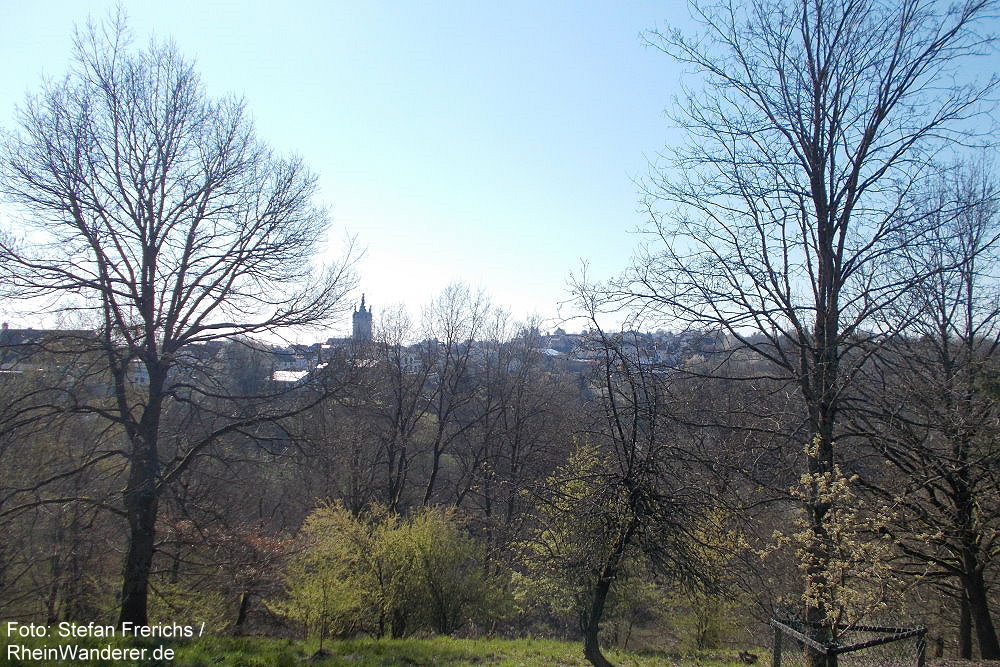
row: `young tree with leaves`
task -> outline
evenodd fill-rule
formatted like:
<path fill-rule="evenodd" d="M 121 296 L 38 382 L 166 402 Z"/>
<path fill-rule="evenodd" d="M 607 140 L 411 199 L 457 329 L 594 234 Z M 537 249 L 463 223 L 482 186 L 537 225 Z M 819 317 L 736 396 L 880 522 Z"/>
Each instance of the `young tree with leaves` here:
<path fill-rule="evenodd" d="M 673 392 L 668 378 L 656 364 L 634 332 L 606 333 L 597 321 L 593 294 L 581 289 L 581 305 L 592 315 L 591 352 L 596 360 L 590 382 L 593 394 L 592 419 L 578 427 L 577 436 L 582 443 L 566 464 L 558 468 L 537 491 L 537 526 L 533 542 L 536 553 L 548 554 L 558 570 L 567 570 L 561 577 L 576 598 L 586 658 L 597 667 L 611 665 L 601 651 L 600 632 L 612 590 L 641 554 L 655 573 L 696 577 L 698 570 L 692 530 L 705 506 L 704 488 L 697 479 L 697 467 L 684 450 L 685 441 L 678 436 L 676 410 L 686 408 Z"/>

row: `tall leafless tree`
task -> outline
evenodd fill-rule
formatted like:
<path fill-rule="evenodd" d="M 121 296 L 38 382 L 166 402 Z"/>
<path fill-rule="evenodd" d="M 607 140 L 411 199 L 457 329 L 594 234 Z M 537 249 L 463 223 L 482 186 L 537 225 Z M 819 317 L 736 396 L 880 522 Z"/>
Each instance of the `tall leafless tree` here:
<path fill-rule="evenodd" d="M 426 345 L 413 344 L 414 326 L 409 316 L 401 306 L 387 310 L 377 326 L 373 348 L 377 366 L 376 380 L 371 387 L 378 399 L 369 401 L 371 408 L 370 427 L 378 441 L 378 449 L 367 458 L 359 457 L 360 466 L 383 469 L 384 502 L 391 511 L 399 511 L 407 502 L 405 494 L 411 481 L 411 464 L 419 446 L 420 433 L 428 408 L 427 396 L 433 383 L 434 363 Z"/>
<path fill-rule="evenodd" d="M 949 6 L 927 0 L 785 0 L 778 2 L 695 2 L 690 7 L 703 33 L 690 38 L 677 31 L 649 33 L 647 41 L 702 76 L 703 84 L 685 93 L 673 116 L 691 140 L 666 156 L 649 181 L 646 200 L 657 237 L 637 264 L 622 293 L 672 320 L 707 329 L 723 329 L 737 345 L 771 361 L 775 375 L 796 386 L 804 400 L 806 442 L 815 442 L 805 468 L 812 476 L 832 473 L 843 395 L 871 341 L 865 330 L 873 314 L 897 300 L 913 283 L 899 280 L 888 261 L 902 244 L 918 242 L 926 223 L 912 205 L 909 194 L 928 175 L 934 155 L 969 141 L 997 80 L 963 82 L 967 60 L 992 46 L 978 31 L 995 5 L 989 0 L 968 0 Z M 825 544 L 828 504 L 815 487 L 804 508 L 817 545 Z M 822 604 L 806 604 L 806 619 L 818 622 L 828 617 Z M 806 589 L 825 586 L 820 567 L 806 573 Z M 811 560 L 822 564 L 825 555 L 818 552 Z"/>
<path fill-rule="evenodd" d="M 503 551 L 519 538 L 518 531 L 531 514 L 526 489 L 537 480 L 543 478 L 565 459 L 567 436 L 580 421 L 580 379 L 540 350 L 545 346 L 536 325 L 514 326 L 505 312 L 498 311 L 477 347 L 474 383 L 477 387 L 473 407 L 466 412 L 476 420 L 474 429 L 461 447 L 452 449 L 460 473 L 454 481 L 455 504 L 466 508 L 482 518 L 489 547 Z"/>
<path fill-rule="evenodd" d="M 74 409 L 102 416 L 122 428 L 129 471 L 123 499 L 129 527 L 128 547 L 124 565 L 120 621 L 146 624 L 148 584 L 153 553 L 158 501 L 164 488 L 222 436 L 274 422 L 319 395 L 299 386 L 300 402 L 262 396 L 237 398 L 206 378 L 197 345 L 232 336 L 261 334 L 323 323 L 334 314 L 351 282 L 349 261 L 321 270 L 310 263 L 329 227 L 323 211 L 312 204 L 317 182 L 298 159 L 280 158 L 258 139 L 241 100 L 208 98 L 195 70 L 171 44 L 152 42 L 144 50 L 131 47 L 123 15 L 76 32 L 73 67 L 64 79 L 45 83 L 38 94 L 28 97 L 18 116 L 18 129 L 4 137 L 0 171 L 1 192 L 20 214 L 21 240 L 10 234 L 0 241 L 0 282 L 4 297 L 29 298 L 91 313 L 98 322 L 97 345 L 105 357 L 111 385 L 108 400 L 82 400 Z M 198 428 L 175 428 L 169 413 L 179 406 L 196 406 Z"/>
<path fill-rule="evenodd" d="M 376 328 L 375 342 L 371 347 L 374 364 L 372 389 L 382 396 L 371 402 L 371 430 L 380 442 L 372 465 L 385 469 L 385 502 L 394 512 L 411 504 L 432 505 L 441 488 L 443 476 L 452 474 L 443 464 L 454 448 L 484 418 L 474 409 L 474 398 L 479 388 L 475 375 L 479 360 L 476 348 L 491 309 L 484 294 L 474 293 L 464 284 L 452 284 L 423 309 L 421 326 L 414 325 L 402 309 L 390 309 Z M 411 486 L 419 484 L 424 488 L 413 497 L 407 497 Z"/>
<path fill-rule="evenodd" d="M 882 313 L 890 328 L 901 330 L 866 369 L 857 394 L 859 406 L 851 412 L 853 423 L 886 468 L 868 480 L 874 490 L 899 507 L 895 533 L 907 560 L 907 569 L 922 574 L 920 578 L 957 589 L 960 609 L 959 655 L 971 658 L 971 631 L 974 626 L 982 658 L 1000 659 L 1000 646 L 989 607 L 989 572 L 996 567 L 1000 513 L 1000 482 L 996 470 L 1000 457 L 997 441 L 998 406 L 995 386 L 1000 350 L 1000 192 L 986 169 L 958 168 L 922 199 L 930 214 L 941 221 L 922 243 L 904 249 L 906 264 L 900 266 L 901 274 L 911 272 L 930 276 L 907 294 L 898 307 Z"/>
<path fill-rule="evenodd" d="M 475 396 L 478 391 L 476 373 L 481 357 L 482 336 L 492 309 L 484 293 L 471 291 L 467 285 L 453 284 L 447 287 L 424 312 L 425 335 L 432 351 L 429 357 L 434 360 L 433 382 L 429 396 L 429 413 L 433 418 L 433 434 L 428 443 L 429 467 L 423 498 L 423 505 L 430 505 L 442 471 L 442 459 L 460 439 L 468 436 L 470 432 L 486 415 L 475 410 Z"/>

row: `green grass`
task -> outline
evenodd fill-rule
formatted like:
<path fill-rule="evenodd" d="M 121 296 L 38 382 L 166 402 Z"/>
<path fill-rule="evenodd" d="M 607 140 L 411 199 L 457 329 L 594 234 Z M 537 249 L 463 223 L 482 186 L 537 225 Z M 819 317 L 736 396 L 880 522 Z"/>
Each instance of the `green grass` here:
<path fill-rule="evenodd" d="M 140 664 L 147 665 L 254 667 L 276 667 L 309 664 L 330 667 L 367 667 L 484 665 L 492 667 L 551 666 L 586 666 L 581 644 L 545 639 L 456 639 L 445 637 L 394 640 L 382 639 L 333 640 L 323 643 L 328 656 L 311 660 L 318 648 L 318 643 L 265 638 L 204 637 L 199 639 L 174 641 L 158 640 L 132 641 L 121 639 L 33 639 L 10 642 L 32 647 L 53 646 L 74 643 L 83 647 L 100 648 L 105 646 L 146 648 L 148 659 L 142 662 L 124 661 L 68 662 L 9 659 L 5 638 L 0 664 L 32 666 L 77 664 L 110 665 Z M 615 665 L 638 667 L 661 667 L 670 665 L 727 667 L 738 664 L 735 651 L 716 651 L 694 656 L 628 653 L 609 649 L 606 654 Z M 151 656 L 157 646 L 168 647 L 176 653 L 171 661 L 153 660 Z M 764 664 L 766 656 L 761 655 L 758 664 Z"/>

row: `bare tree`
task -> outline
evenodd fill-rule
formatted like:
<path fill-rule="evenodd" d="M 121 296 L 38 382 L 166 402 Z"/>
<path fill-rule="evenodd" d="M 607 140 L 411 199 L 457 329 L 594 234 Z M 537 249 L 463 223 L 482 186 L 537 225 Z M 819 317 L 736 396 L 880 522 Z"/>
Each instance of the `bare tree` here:
<path fill-rule="evenodd" d="M 959 655 L 971 659 L 971 630 L 974 625 L 982 658 L 1000 659 L 1000 646 L 989 607 L 989 573 L 1000 550 L 1000 482 L 996 470 L 1000 457 L 997 441 L 998 406 L 994 387 L 1000 352 L 1000 192 L 986 170 L 964 168 L 935 184 L 922 203 L 940 223 L 921 245 L 904 248 L 905 258 L 914 273 L 930 275 L 895 307 L 882 314 L 901 330 L 868 367 L 857 393 L 860 405 L 851 411 L 853 421 L 886 468 L 868 464 L 871 488 L 898 507 L 895 536 L 907 558 L 905 570 L 919 574 L 923 580 L 956 589 L 960 605 Z"/>
<path fill-rule="evenodd" d="M 498 310 L 477 350 L 475 406 L 467 412 L 476 420 L 476 426 L 462 446 L 452 449 L 460 474 L 455 481 L 455 504 L 470 509 L 483 520 L 487 540 L 491 548 L 505 551 L 517 540 L 523 523 L 530 518 L 530 506 L 525 491 L 565 459 L 567 437 L 580 422 L 580 378 L 541 352 L 543 345 L 537 326 L 532 323 L 514 328 L 506 313 Z"/>
<path fill-rule="evenodd" d="M 428 357 L 426 347 L 414 345 L 411 340 L 414 329 L 412 321 L 402 307 L 389 310 L 383 317 L 376 331 L 374 348 L 377 364 L 376 378 L 372 388 L 377 398 L 367 400 L 371 408 L 370 429 L 377 433 L 378 446 L 370 462 L 359 457 L 360 467 L 384 468 L 384 502 L 391 511 L 397 512 L 404 503 L 404 494 L 410 481 L 410 468 L 419 437 L 420 428 L 428 408 L 426 397 L 431 384 L 434 364 Z"/>
<path fill-rule="evenodd" d="M 442 293 L 424 312 L 426 343 L 430 349 L 429 358 L 433 359 L 433 381 L 429 397 L 429 413 L 433 418 L 433 434 L 429 442 L 429 468 L 423 499 L 424 506 L 430 504 L 441 474 L 442 458 L 459 440 L 466 436 L 486 416 L 475 410 L 475 396 L 478 390 L 475 373 L 481 350 L 478 350 L 491 307 L 483 292 L 473 293 L 466 285 L 452 283 Z"/>
<path fill-rule="evenodd" d="M 947 7 L 925 0 L 757 1 L 747 4 L 723 0 L 718 3 L 691 2 L 693 16 L 705 31 L 692 39 L 676 31 L 650 34 L 647 41 L 704 77 L 704 87 L 686 93 L 674 116 L 691 139 L 652 175 L 646 201 L 658 236 L 620 294 L 694 327 L 724 330 L 735 344 L 771 362 L 772 374 L 796 386 L 803 399 L 805 442 L 813 442 L 805 469 L 813 476 L 832 473 L 843 394 L 873 340 L 864 331 L 874 314 L 900 297 L 913 282 L 898 279 L 889 262 L 902 244 L 918 241 L 926 226 L 909 199 L 937 153 L 973 139 L 972 129 L 997 82 L 958 84 L 966 58 L 988 50 L 991 44 L 976 31 L 995 5 L 988 0 L 969 0 Z M 804 507 L 817 545 L 826 545 L 824 520 L 829 508 L 815 487 Z M 807 600 L 825 583 L 819 567 L 806 573 Z M 829 620 L 822 604 L 806 603 L 808 621 Z M 810 559 L 822 564 L 823 552 Z"/>
<path fill-rule="evenodd" d="M 98 415 L 118 425 L 124 433 L 128 475 L 123 500 L 129 526 L 129 542 L 124 566 L 120 621 L 146 624 L 148 583 L 153 553 L 158 500 L 163 490 L 222 435 L 248 432 L 289 414 L 320 395 L 302 386 L 295 390 L 301 401 L 261 395 L 238 401 L 212 381 L 206 343 L 231 336 L 260 334 L 323 323 L 335 313 L 350 283 L 350 261 L 321 271 L 309 263 L 328 229 L 326 215 L 312 203 L 316 181 L 298 159 L 281 159 L 258 140 L 241 100 L 208 98 L 194 69 L 170 44 L 152 42 L 143 50 L 132 49 L 122 15 L 76 32 L 74 65 L 64 80 L 44 84 L 40 93 L 28 98 L 18 117 L 19 130 L 4 136 L 0 189 L 21 214 L 22 241 L 6 235 L 0 242 L 0 284 L 5 297 L 45 299 L 59 307 L 88 311 L 99 323 L 95 346 L 104 353 L 111 387 L 105 400 L 81 400 L 73 409 Z M 174 410 L 184 414 L 196 407 L 197 427 L 168 415 Z"/>
<path fill-rule="evenodd" d="M 376 457 L 378 467 L 385 467 L 386 504 L 395 512 L 411 502 L 429 506 L 442 485 L 442 476 L 451 474 L 441 463 L 459 441 L 465 438 L 483 416 L 475 413 L 473 400 L 479 388 L 475 376 L 478 339 L 482 333 L 490 308 L 485 295 L 472 293 L 466 285 L 452 284 L 424 309 L 422 326 L 416 327 L 402 310 L 390 310 L 377 329 L 375 343 L 372 347 L 376 369 L 373 388 L 382 397 L 372 401 L 372 422 L 380 444 Z M 416 484 L 424 486 L 419 498 L 404 498 L 409 487 Z M 414 337 L 423 337 L 419 342 L 411 342 Z"/>

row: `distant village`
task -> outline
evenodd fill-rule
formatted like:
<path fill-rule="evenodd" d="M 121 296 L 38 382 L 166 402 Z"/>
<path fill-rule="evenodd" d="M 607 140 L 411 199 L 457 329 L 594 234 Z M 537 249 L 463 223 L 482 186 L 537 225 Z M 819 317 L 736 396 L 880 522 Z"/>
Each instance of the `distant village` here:
<path fill-rule="evenodd" d="M 223 339 L 189 346 L 187 354 L 203 363 L 220 362 L 227 354 L 227 346 L 238 344 L 267 355 L 271 362 L 258 370 L 270 375 L 270 380 L 281 383 L 296 383 L 346 350 L 377 344 L 373 335 L 373 310 L 363 297 L 352 315 L 352 333 L 350 337 L 329 337 L 324 343 L 271 345 L 255 341 L 235 341 Z M 617 343 L 627 357 L 649 365 L 671 366 L 729 348 L 728 339 L 722 334 L 698 331 L 673 332 L 661 330 L 653 332 L 626 331 L 616 334 Z M 4 321 L 0 333 L 0 373 L 19 373 L 39 369 L 39 351 L 52 351 L 56 341 L 94 341 L 94 332 L 90 330 L 68 329 L 14 328 Z M 530 338 L 536 353 L 565 368 L 581 370 L 598 362 L 601 346 L 595 345 L 595 332 L 569 333 L 559 327 L 552 332 L 544 332 L 534 329 L 521 333 Z M 422 350 L 438 341 L 424 340 L 405 346 L 401 358 L 404 370 L 419 369 Z M 130 381 L 141 384 L 149 380 L 137 359 L 130 370 Z M 474 348 L 488 343 L 474 340 L 464 342 Z"/>

